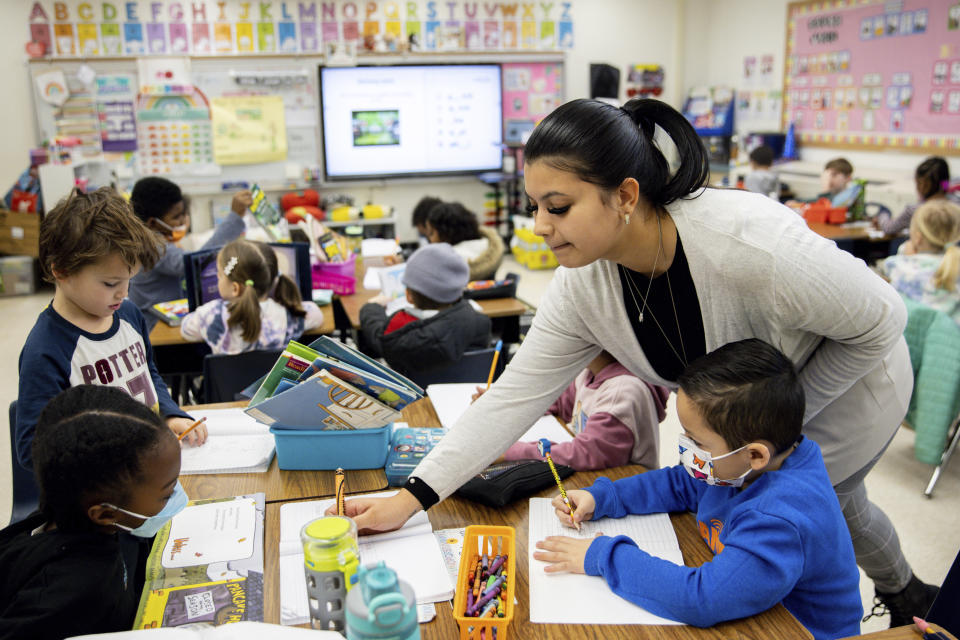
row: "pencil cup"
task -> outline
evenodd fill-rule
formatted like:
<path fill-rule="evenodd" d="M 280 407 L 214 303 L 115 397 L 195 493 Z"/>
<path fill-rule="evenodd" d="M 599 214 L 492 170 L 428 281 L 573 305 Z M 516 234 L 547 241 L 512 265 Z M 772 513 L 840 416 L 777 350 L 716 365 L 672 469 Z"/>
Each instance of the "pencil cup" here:
<path fill-rule="evenodd" d="M 356 574 L 359 564 L 359 553 L 356 524 L 352 519 L 341 516 L 327 516 L 310 521 L 301 529 L 301 540 L 304 551 L 304 568 L 311 622 L 311 626 L 316 629 L 340 631 L 345 630 L 345 612 L 347 593 L 351 587 L 351 579 Z"/>
<path fill-rule="evenodd" d="M 516 595 L 516 565 L 515 528 L 503 526 L 467 526 L 460 562 L 454 605 L 454 617 L 460 628 L 460 640 L 506 640 L 508 627 L 514 615 L 514 599 Z"/>
<path fill-rule="evenodd" d="M 356 583 L 347 597 L 346 620 L 346 632 L 347 640 L 420 640 L 416 601 L 415 595 L 411 586 L 405 582 L 398 580 L 396 573 L 382 562 L 359 568 L 356 577 Z"/>

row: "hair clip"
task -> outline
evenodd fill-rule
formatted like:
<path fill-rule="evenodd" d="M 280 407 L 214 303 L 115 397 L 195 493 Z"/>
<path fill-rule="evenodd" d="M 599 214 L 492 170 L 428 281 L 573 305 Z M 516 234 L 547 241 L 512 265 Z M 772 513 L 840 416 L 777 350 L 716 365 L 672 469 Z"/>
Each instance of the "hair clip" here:
<path fill-rule="evenodd" d="M 248 279 L 245 281 L 245 285 L 249 287 L 253 287 L 254 286 L 254 282 L 252 279 Z"/>
<path fill-rule="evenodd" d="M 223 272 L 225 276 L 229 276 L 238 263 L 238 256 L 232 256 L 224 267 Z"/>

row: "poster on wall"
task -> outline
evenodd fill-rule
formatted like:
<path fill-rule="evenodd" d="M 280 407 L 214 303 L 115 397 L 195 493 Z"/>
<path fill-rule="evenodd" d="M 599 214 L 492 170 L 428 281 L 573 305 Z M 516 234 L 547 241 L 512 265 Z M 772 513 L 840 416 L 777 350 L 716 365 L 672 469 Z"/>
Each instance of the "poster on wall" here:
<path fill-rule="evenodd" d="M 841 0 L 827 5 L 823 3 L 791 4 L 788 10 L 787 52 L 781 125 L 794 124 L 799 142 L 814 145 L 912 149 L 960 155 L 960 34 L 950 18 L 957 10 L 958 0 L 904 0 L 894 3 L 877 0 Z"/>
<path fill-rule="evenodd" d="M 243 97 L 220 97 L 211 100 L 214 161 L 220 165 L 253 164 L 286 160 L 287 145 L 283 98 L 276 96 L 247 96 Z"/>
<path fill-rule="evenodd" d="M 138 95 L 136 112 L 137 138 L 140 142 L 137 155 L 138 170 L 141 175 L 165 174 L 176 175 L 218 175 L 221 169 L 214 163 L 210 111 L 206 97 L 193 86 L 182 88 L 180 93 L 173 92 L 156 94 L 142 93 Z"/>
<path fill-rule="evenodd" d="M 561 104 L 563 97 L 563 69 L 560 63 L 506 63 L 502 65 L 503 85 L 504 141 L 509 144 L 517 144 L 524 143 L 538 122 Z"/>
<path fill-rule="evenodd" d="M 215 0 L 155 0 L 148 3 L 107 0 L 97 3 L 36 0 L 32 3 L 28 27 L 25 31 L 26 42 L 42 43 L 38 54 L 52 57 L 142 55 L 248 54 L 281 52 L 322 54 L 325 41 L 355 42 L 361 50 L 375 52 L 513 50 L 545 50 L 572 49 L 574 41 L 572 1 L 543 3 L 486 3 L 481 11 L 476 2 L 464 0 L 401 3 L 390 0 L 313 2 Z"/>
<path fill-rule="evenodd" d="M 131 74 L 113 74 L 111 75 L 98 75 L 95 80 L 95 88 L 102 149 L 105 153 L 135 151 L 137 147 L 135 114 L 136 78 Z"/>

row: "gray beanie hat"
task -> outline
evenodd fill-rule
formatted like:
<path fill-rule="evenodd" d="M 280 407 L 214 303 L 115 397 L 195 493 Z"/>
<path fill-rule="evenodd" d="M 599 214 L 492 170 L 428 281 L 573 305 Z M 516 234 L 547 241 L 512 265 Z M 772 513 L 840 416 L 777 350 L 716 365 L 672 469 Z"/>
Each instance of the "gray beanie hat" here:
<path fill-rule="evenodd" d="M 454 251 L 449 243 L 433 243 L 418 249 L 408 260 L 401 280 L 405 286 L 437 302 L 444 303 L 454 302 L 462 296 L 463 290 L 469 281 L 469 268 L 465 259 Z"/>

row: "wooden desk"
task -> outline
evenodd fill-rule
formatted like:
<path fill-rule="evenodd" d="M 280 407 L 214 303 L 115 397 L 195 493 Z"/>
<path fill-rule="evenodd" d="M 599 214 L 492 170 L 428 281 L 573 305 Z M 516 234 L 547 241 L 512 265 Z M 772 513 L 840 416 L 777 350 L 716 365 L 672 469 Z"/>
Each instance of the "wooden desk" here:
<path fill-rule="evenodd" d="M 922 640 L 923 636 L 914 625 L 902 626 L 843 639 L 844 640 L 852 640 L 856 639 L 865 640 Z M 952 640 L 956 640 L 953 635 L 936 625 L 936 629 Z"/>
<path fill-rule="evenodd" d="M 181 484 L 191 499 L 206 499 L 241 495 L 264 491 L 267 503 L 306 499 L 318 499 L 334 495 L 334 471 L 304 471 L 280 470 L 275 456 L 267 473 L 213 474 L 185 475 L 180 477 Z M 346 490 L 347 495 L 385 490 L 389 487 L 383 468 L 358 472 L 348 472 Z M 402 412 L 405 421 L 412 426 L 442 426 L 428 398 L 407 406 Z M 246 402 L 232 402 L 184 407 L 186 412 L 195 412 L 199 417 L 204 409 L 216 409 L 246 406 Z"/>
<path fill-rule="evenodd" d="M 783 639 L 810 639 L 810 635 L 781 604 L 752 618 L 723 623 L 707 629 L 685 626 L 583 625 L 534 624 L 529 621 L 528 502 L 521 499 L 504 509 L 493 509 L 454 496 L 429 509 L 428 514 L 434 529 L 460 527 L 469 524 L 509 525 L 516 528 L 517 578 L 518 605 L 509 630 L 510 637 L 525 640 L 545 640 L 549 638 L 610 640 L 633 639 L 665 640 L 778 638 Z M 265 622 L 279 623 L 279 557 L 280 503 L 267 504 L 265 518 L 265 561 L 264 594 Z M 689 514 L 671 514 L 686 566 L 698 566 L 712 558 L 712 554 L 699 536 L 694 517 Z M 437 617 L 431 622 L 420 626 L 423 640 L 446 640 L 459 637 L 458 627 L 452 616 L 452 609 L 446 602 L 436 603 Z M 642 467 L 630 466 L 596 472 L 579 472 L 564 482 L 569 489 L 588 486 L 600 475 L 616 479 L 642 471 Z M 538 493 L 537 497 L 552 497 L 556 489 L 550 488 Z"/>
<path fill-rule="evenodd" d="M 867 227 L 861 226 L 852 227 L 822 223 L 808 223 L 809 228 L 823 237 L 835 241 L 838 247 L 846 251 L 870 264 L 895 252 L 896 246 L 891 242 L 896 238 L 892 236 L 872 236 L 868 234 Z"/>
<path fill-rule="evenodd" d="M 528 309 L 526 304 L 515 298 L 494 298 L 483 300 L 477 300 L 482 312 L 490 318 L 518 317 L 524 314 Z M 351 328 L 356 329 L 360 327 L 360 309 L 371 299 L 380 293 L 379 292 L 362 289 L 356 293 L 345 296 L 339 296 L 337 299 L 342 307 Z"/>
<path fill-rule="evenodd" d="M 893 238 L 890 236 L 885 236 L 875 237 L 868 234 L 868 227 L 863 226 L 849 227 L 844 225 L 840 225 L 824 223 L 808 223 L 810 229 L 825 238 L 837 241 L 844 240 L 859 240 L 871 242 L 888 242 Z"/>
<path fill-rule="evenodd" d="M 151 344 L 154 348 L 161 347 L 192 344 L 182 337 L 179 326 L 173 327 L 159 320 L 149 335 Z M 306 331 L 304 335 L 323 335 L 332 334 L 335 329 L 334 312 L 332 304 L 319 306 L 324 315 L 323 325 Z"/>

